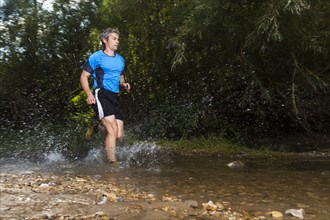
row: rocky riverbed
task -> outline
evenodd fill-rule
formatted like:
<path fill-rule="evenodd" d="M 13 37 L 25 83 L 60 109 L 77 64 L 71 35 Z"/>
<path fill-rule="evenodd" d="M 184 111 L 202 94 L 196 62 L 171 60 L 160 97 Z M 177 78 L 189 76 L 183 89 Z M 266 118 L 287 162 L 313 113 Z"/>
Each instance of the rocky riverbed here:
<path fill-rule="evenodd" d="M 193 200 L 182 201 L 181 199 L 173 195 L 164 195 L 159 197 L 145 192 L 139 192 L 131 185 L 120 186 L 105 180 L 95 179 L 89 176 L 79 176 L 71 174 L 56 174 L 29 172 L 15 174 L 11 173 L 0 173 L 0 188 L 1 196 L 0 215 L 0 219 L 111 219 L 153 219 L 157 220 L 168 219 L 272 219 L 278 215 L 283 215 L 276 212 L 253 214 L 242 211 L 236 211 L 225 203 L 220 201 L 206 201 L 200 204 Z"/>

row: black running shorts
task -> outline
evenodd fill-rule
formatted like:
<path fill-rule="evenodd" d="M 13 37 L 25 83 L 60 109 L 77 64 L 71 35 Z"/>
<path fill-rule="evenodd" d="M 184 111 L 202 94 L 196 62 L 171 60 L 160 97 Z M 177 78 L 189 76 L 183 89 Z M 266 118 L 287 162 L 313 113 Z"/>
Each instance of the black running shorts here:
<path fill-rule="evenodd" d="M 94 95 L 97 103 L 92 105 L 98 119 L 100 120 L 105 117 L 108 116 L 115 115 L 116 119 L 120 120 L 124 120 L 120 110 L 118 94 L 102 89 L 97 88 L 96 90 L 95 88 Z"/>

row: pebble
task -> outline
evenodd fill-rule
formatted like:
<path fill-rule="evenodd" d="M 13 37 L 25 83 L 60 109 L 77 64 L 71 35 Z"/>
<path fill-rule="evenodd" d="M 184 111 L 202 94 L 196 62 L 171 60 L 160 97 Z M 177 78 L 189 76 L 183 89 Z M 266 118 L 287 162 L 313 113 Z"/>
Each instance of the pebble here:
<path fill-rule="evenodd" d="M 308 208 L 309 206 L 302 203 L 297 203 L 297 207 L 300 208 Z"/>
<path fill-rule="evenodd" d="M 328 170 L 329 171 L 325 171 L 321 172 L 321 175 L 327 177 L 329 177 L 330 175 L 330 171 Z"/>
<path fill-rule="evenodd" d="M 245 164 L 243 162 L 239 161 L 234 161 L 232 162 L 227 164 L 228 167 L 233 168 L 241 168 L 245 166 Z"/>
<path fill-rule="evenodd" d="M 286 215 L 290 215 L 296 217 L 300 219 L 303 219 L 304 217 L 304 215 L 305 213 L 303 209 L 289 209 L 285 211 L 285 213 Z"/>
<path fill-rule="evenodd" d="M 101 201 L 96 204 L 101 205 L 106 204 L 107 200 L 107 196 L 103 194 L 101 198 Z"/>
<path fill-rule="evenodd" d="M 46 215 L 48 214 L 41 213 L 37 213 L 39 214 L 36 214 L 32 216 L 31 215 L 31 219 L 50 219 L 50 216 Z"/>
<path fill-rule="evenodd" d="M 277 211 L 273 211 L 269 214 L 274 218 L 283 218 L 283 214 L 281 212 Z"/>
<path fill-rule="evenodd" d="M 204 209 L 205 210 L 210 211 L 213 212 L 211 211 L 216 211 L 218 207 L 217 208 L 217 204 L 216 206 L 212 201 L 207 202 L 209 203 L 202 203 L 202 205 Z"/>
<path fill-rule="evenodd" d="M 185 204 L 192 208 L 198 208 L 198 202 L 194 200 L 188 200 L 184 202 Z"/>
<path fill-rule="evenodd" d="M 44 188 L 48 188 L 49 186 L 49 184 L 44 183 L 39 185 L 41 186 L 39 187 Z"/>
<path fill-rule="evenodd" d="M 100 211 L 93 214 L 96 216 L 105 216 L 106 215 L 103 211 Z"/>

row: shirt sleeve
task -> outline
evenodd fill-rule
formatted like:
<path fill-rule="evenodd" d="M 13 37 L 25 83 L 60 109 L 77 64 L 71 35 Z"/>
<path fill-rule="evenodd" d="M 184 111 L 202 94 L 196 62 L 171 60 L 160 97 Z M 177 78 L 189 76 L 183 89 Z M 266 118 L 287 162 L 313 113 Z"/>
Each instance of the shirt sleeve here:
<path fill-rule="evenodd" d="M 88 60 L 87 60 L 83 66 L 83 70 L 84 70 L 92 74 L 96 68 L 98 64 L 98 60 L 96 54 L 94 54 L 90 56 Z"/>
<path fill-rule="evenodd" d="M 126 71 L 126 67 L 124 58 L 122 58 L 122 60 L 124 67 L 121 73 L 122 76 Z"/>

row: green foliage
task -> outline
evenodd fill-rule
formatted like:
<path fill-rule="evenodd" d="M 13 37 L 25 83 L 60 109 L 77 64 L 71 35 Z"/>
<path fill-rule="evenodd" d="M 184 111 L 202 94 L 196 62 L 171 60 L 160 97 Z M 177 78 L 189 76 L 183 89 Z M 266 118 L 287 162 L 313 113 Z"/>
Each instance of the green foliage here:
<path fill-rule="evenodd" d="M 69 119 L 73 121 L 75 123 L 80 123 L 84 122 L 87 126 L 88 125 L 94 122 L 95 116 L 95 114 L 91 107 L 89 107 L 86 103 L 87 96 L 83 90 L 79 93 L 79 94 L 72 98 L 71 101 L 75 110 L 72 110 L 72 113 Z"/>
<path fill-rule="evenodd" d="M 205 155 L 221 157 L 231 157 L 235 155 L 241 158 L 248 158 L 258 160 L 267 160 L 263 163 L 279 163 L 279 161 L 284 162 L 289 159 L 297 159 L 297 153 L 292 153 L 292 151 L 285 148 L 281 149 L 274 149 L 269 146 L 263 146 L 256 148 L 252 149 L 244 145 L 238 144 L 227 139 L 212 136 L 207 138 L 203 137 L 200 137 L 188 139 L 183 139 L 174 141 L 172 140 L 162 140 L 155 142 L 160 146 L 166 148 L 179 155 Z M 327 151 L 327 149 L 322 149 L 322 152 Z"/>
<path fill-rule="evenodd" d="M 70 0 L 56 0 L 53 6 L 53 10 L 50 12 L 45 11 L 37 1 L 7 1 L 3 7 L 4 13 L 4 28 L 2 29 L 3 35 L 1 39 L 1 45 L 5 45 L 1 58 L 5 64 L 2 67 L 4 71 L 0 78 L 3 83 L 1 97 L 3 104 L 1 107 L 5 115 L 9 120 L 24 123 L 33 123 L 39 120 L 66 120 L 71 105 L 70 101 L 73 95 L 78 92 L 79 86 L 79 76 L 81 72 L 81 66 L 86 58 L 86 51 L 91 50 L 95 41 L 88 39 L 92 29 L 91 23 L 96 15 L 98 0 L 89 0 L 77 2 Z"/>
<path fill-rule="evenodd" d="M 126 119 L 124 123 L 143 138 L 162 138 L 181 139 L 197 137 L 221 136 L 235 141 L 256 136 L 280 135 L 291 132 L 327 132 L 330 128 L 329 105 L 330 61 L 329 53 L 330 43 L 329 16 L 330 2 L 323 0 L 312 1 L 302 0 L 267 0 L 263 1 L 219 0 L 152 0 L 148 1 L 132 0 L 85 0 L 81 1 L 65 0 L 55 0 L 52 11 L 47 12 L 37 1 L 6 0 L 3 9 L 3 26 L 0 30 L 1 60 L 0 66 L 1 94 L 1 110 L 4 114 L 2 121 L 34 123 L 45 118 L 64 121 L 71 120 L 89 123 L 93 120 L 91 108 L 85 104 L 85 96 L 79 84 L 81 66 L 89 55 L 100 48 L 98 36 L 105 27 L 118 27 L 121 33 L 119 54 L 124 55 L 128 69 L 125 76 L 132 86 L 132 93 L 120 93 L 121 105 Z"/>
<path fill-rule="evenodd" d="M 206 86 L 209 94 L 213 94 L 214 100 L 220 97 L 231 98 L 229 103 L 225 99 L 213 104 L 216 109 L 228 106 L 229 118 L 239 120 L 245 118 L 243 127 L 239 130 L 248 128 L 258 132 L 285 128 L 300 127 L 309 132 L 317 130 L 317 117 L 327 118 L 328 113 L 316 116 L 313 109 L 307 107 L 307 103 L 318 102 L 324 99 L 324 95 L 328 93 L 329 77 L 329 47 L 325 47 L 329 30 L 324 28 L 324 22 L 329 24 L 324 13 L 319 13 L 322 9 L 329 8 L 329 4 L 325 7 L 321 9 L 321 2 L 314 3 L 311 7 L 306 1 L 275 1 L 251 2 L 217 1 L 194 1 L 194 9 L 186 18 L 175 40 L 177 45 L 173 68 L 182 65 L 191 69 L 195 67 L 194 74 L 188 76 L 197 80 L 205 76 L 210 82 Z M 316 67 L 315 63 L 323 65 Z M 237 124 L 236 120 L 231 122 Z"/>

